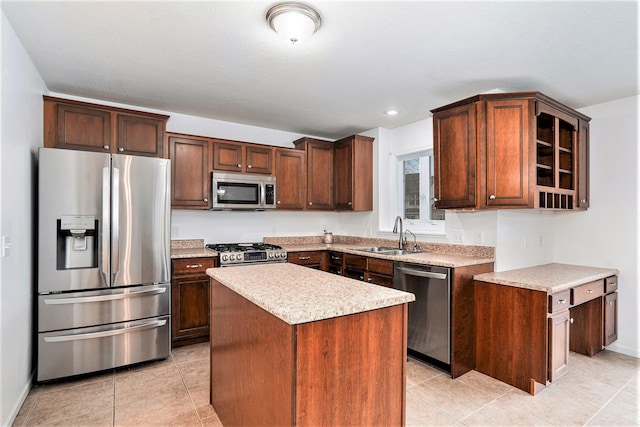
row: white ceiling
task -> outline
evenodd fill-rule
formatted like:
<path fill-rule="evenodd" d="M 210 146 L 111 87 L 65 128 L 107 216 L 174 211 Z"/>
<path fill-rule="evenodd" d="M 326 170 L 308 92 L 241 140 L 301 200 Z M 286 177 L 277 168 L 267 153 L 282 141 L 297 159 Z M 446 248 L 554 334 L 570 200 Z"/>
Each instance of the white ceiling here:
<path fill-rule="evenodd" d="M 331 138 L 336 138 L 378 127 L 391 128 L 429 117 L 429 110 L 469 96 L 497 89 L 505 91 L 540 91 L 576 109 L 638 94 L 638 1 L 541 2 L 424 2 L 318 1 L 309 2 L 322 14 L 323 26 L 307 43 L 292 46 L 279 39 L 266 23 L 264 14 L 276 2 L 185 2 L 64 2 L 2 1 L 1 7 L 43 78 L 50 91 Z M 401 113 L 391 118 L 382 113 L 390 107 Z"/>

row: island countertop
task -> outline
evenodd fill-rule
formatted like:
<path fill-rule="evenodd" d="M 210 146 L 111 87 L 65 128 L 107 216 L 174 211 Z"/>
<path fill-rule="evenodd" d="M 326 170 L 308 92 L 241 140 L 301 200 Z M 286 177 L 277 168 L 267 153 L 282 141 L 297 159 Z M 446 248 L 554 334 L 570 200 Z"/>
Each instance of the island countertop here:
<path fill-rule="evenodd" d="M 385 287 L 371 284 L 289 263 L 276 263 L 272 264 L 248 265 L 232 267 L 207 269 L 207 275 L 288 324 L 293 325 L 338 317 L 411 302 L 416 299 L 413 294 Z"/>
<path fill-rule="evenodd" d="M 551 294 L 593 281 L 599 280 L 619 273 L 618 269 L 553 263 L 531 267 L 511 270 L 500 272 L 485 273 L 474 276 L 474 280 L 484 282 L 542 291 Z"/>

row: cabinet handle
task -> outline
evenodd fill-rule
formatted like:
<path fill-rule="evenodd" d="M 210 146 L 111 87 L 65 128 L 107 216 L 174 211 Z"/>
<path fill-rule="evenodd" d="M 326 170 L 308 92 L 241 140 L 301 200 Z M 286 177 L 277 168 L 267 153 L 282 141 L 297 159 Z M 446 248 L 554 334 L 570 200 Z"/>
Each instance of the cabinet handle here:
<path fill-rule="evenodd" d="M 590 289 L 585 292 L 588 294 L 593 294 L 594 291 Z"/>
<path fill-rule="evenodd" d="M 331 256 L 331 259 L 334 260 L 340 260 L 340 257 L 335 256 Z"/>
<path fill-rule="evenodd" d="M 581 203 L 585 204 L 587 201 L 586 199 L 581 199 Z"/>
<path fill-rule="evenodd" d="M 313 203 L 311 202 L 310 202 L 308 203 L 310 207 Z"/>
<path fill-rule="evenodd" d="M 557 304 L 564 304 L 566 303 L 566 299 L 559 299 L 557 302 Z"/>
<path fill-rule="evenodd" d="M 110 146 L 109 145 L 105 145 L 102 147 L 106 150 L 109 150 Z"/>
<path fill-rule="evenodd" d="M 204 202 L 208 202 L 208 198 L 204 198 L 203 200 Z"/>
<path fill-rule="evenodd" d="M 574 318 L 570 318 L 569 321 L 572 325 L 574 322 Z"/>
<path fill-rule="evenodd" d="M 186 268 L 192 268 L 190 269 L 197 268 L 201 268 L 202 266 L 202 264 L 195 264 L 193 265 L 187 265 Z"/>
<path fill-rule="evenodd" d="M 368 283 L 369 282 L 372 282 L 372 278 L 367 278 Z"/>
<path fill-rule="evenodd" d="M 360 281 L 361 280 L 364 280 L 364 276 L 359 276 Z"/>
<path fill-rule="evenodd" d="M 609 301 L 608 300 L 607 305 L 613 305 L 613 301 Z"/>
<path fill-rule="evenodd" d="M 252 168 L 252 165 L 247 165 L 247 168 L 250 168 L 248 169 Z"/>
<path fill-rule="evenodd" d="M 119 147 L 118 151 L 120 152 L 124 152 L 125 151 L 123 147 Z"/>
<path fill-rule="evenodd" d="M 352 206 L 352 202 L 348 202 L 348 206 Z"/>
<path fill-rule="evenodd" d="M 491 200 L 495 200 L 496 198 L 496 196 L 492 194 L 492 195 L 489 196 L 490 201 Z"/>
<path fill-rule="evenodd" d="M 237 164 L 237 167 L 240 168 L 242 167 L 242 164 Z"/>
<path fill-rule="evenodd" d="M 312 258 L 310 256 L 302 257 L 303 256 L 299 257 L 299 260 L 308 260 Z"/>
<path fill-rule="evenodd" d="M 610 283 L 608 285 L 609 287 L 614 286 L 618 283 L 615 282 Z"/>

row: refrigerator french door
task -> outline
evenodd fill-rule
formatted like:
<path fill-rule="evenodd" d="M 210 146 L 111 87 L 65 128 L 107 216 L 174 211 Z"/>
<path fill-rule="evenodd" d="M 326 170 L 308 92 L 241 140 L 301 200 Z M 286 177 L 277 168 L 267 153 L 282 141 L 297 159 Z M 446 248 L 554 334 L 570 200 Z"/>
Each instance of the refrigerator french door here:
<path fill-rule="evenodd" d="M 37 344 L 37 381 L 44 381 L 98 371 L 150 360 L 166 358 L 170 351 L 170 166 L 167 159 L 44 148 L 39 149 Z"/>

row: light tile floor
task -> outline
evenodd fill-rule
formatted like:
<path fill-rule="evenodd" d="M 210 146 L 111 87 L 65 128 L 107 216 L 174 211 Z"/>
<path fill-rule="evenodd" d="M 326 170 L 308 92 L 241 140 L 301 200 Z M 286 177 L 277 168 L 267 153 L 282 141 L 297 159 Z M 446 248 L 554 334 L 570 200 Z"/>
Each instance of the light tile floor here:
<path fill-rule="evenodd" d="M 570 359 L 570 371 L 535 397 L 477 372 L 473 371 L 453 380 L 446 373 L 411 358 L 407 370 L 407 426 L 451 425 L 462 426 L 547 426 L 552 425 L 575 426 L 640 426 L 640 359 L 605 350 L 592 358 L 572 353 Z M 209 343 L 176 348 L 167 360 L 124 369 L 79 380 L 34 386 L 25 401 L 13 425 L 20 426 L 222 426 L 209 403 Z"/>

